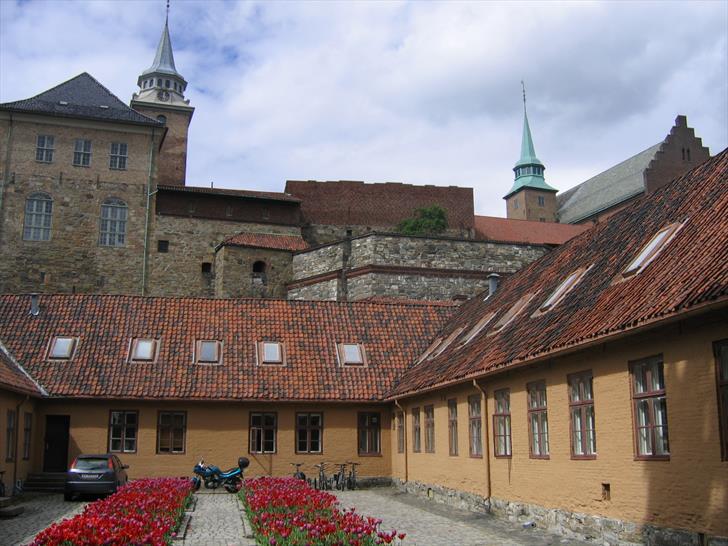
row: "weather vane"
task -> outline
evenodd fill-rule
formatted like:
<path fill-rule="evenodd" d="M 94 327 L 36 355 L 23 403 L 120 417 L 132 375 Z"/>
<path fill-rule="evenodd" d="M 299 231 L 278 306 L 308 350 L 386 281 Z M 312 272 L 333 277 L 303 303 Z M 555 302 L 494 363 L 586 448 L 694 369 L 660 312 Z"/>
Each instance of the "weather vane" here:
<path fill-rule="evenodd" d="M 168 20 L 170 5 L 170 0 L 166 0 L 166 16 L 167 20 Z"/>
<path fill-rule="evenodd" d="M 523 80 L 521 80 L 522 89 L 523 97 L 524 109 L 524 113 L 526 110 L 526 95 L 525 84 Z"/>

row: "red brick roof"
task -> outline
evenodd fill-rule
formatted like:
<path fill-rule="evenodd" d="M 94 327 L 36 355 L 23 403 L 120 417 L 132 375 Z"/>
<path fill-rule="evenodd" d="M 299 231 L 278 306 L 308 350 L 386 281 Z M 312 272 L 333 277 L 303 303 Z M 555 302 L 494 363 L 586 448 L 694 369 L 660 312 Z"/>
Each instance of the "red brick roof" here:
<path fill-rule="evenodd" d="M 266 234 L 243 232 L 223 240 L 222 246 L 236 246 L 260 248 L 280 250 L 295 251 L 307 249 L 308 245 L 301 236 Z"/>
<path fill-rule="evenodd" d="M 32 317 L 28 312 L 30 303 L 27 295 L 1 295 L 0 300 L 0 337 L 51 396 L 151 399 L 296 400 L 379 400 L 405 368 L 427 345 L 453 309 L 439 305 L 317 302 L 251 299 L 146 298 L 133 296 L 82 295 L 40 295 L 40 314 Z M 194 364 L 192 355 L 195 339 L 217 339 L 223 342 L 223 365 L 216 367 Z M 369 366 L 362 368 L 342 368 L 337 365 L 335 342 L 363 342 Z M 136 337 L 159 338 L 160 350 L 156 363 L 128 363 L 129 341 Z M 284 342 L 288 366 L 256 366 L 256 341 L 275 340 Z M 46 355 L 49 340 L 56 335 L 80 338 L 72 361 L 48 361 Z"/>
<path fill-rule="evenodd" d="M 248 190 L 243 190 L 220 188 L 215 188 L 188 186 L 164 185 L 159 184 L 158 187 L 159 190 L 174 192 L 195 193 L 250 198 L 264 199 L 269 200 L 286 201 L 294 203 L 300 202 L 300 200 L 293 196 L 286 193 L 276 192 L 271 192 Z"/>
<path fill-rule="evenodd" d="M 646 195 L 610 218 L 571 240 L 505 280 L 494 296 L 484 301 L 481 295 L 462 305 L 440 335 L 445 336 L 459 328 L 464 328 L 462 335 L 437 357 L 409 368 L 390 395 L 395 396 L 484 376 L 514 365 L 577 348 L 583 344 L 603 339 L 700 309 L 711 307 L 728 308 L 728 149 L 652 194 Z M 621 282 L 613 282 L 660 229 L 675 222 L 685 222 L 674 237 L 642 272 Z M 461 342 L 473 326 L 485 315 L 495 312 L 494 325 L 521 298 L 529 293 L 534 296 L 513 321 L 499 332 L 489 335 L 490 325 L 465 346 Z M 532 316 L 565 278 L 579 268 L 592 266 L 570 292 L 550 311 Z"/>
<path fill-rule="evenodd" d="M 301 208 L 304 220 L 312 224 L 355 225 L 375 227 L 395 226 L 405 219 L 413 216 L 415 209 L 438 204 L 446 210 L 449 227 L 453 229 L 469 229 L 473 227 L 473 188 L 430 186 L 420 186 L 398 183 L 367 183 L 356 181 L 297 181 L 289 180 L 286 184 L 285 192 L 294 195 L 302 200 Z"/>
<path fill-rule="evenodd" d="M 5 389 L 35 396 L 41 396 L 43 392 L 40 387 L 36 384 L 20 366 L 0 342 L 0 389 Z"/>
<path fill-rule="evenodd" d="M 591 225 L 576 225 L 547 222 L 540 222 L 475 215 L 475 225 L 476 237 L 483 240 L 505 242 L 511 242 L 535 244 L 559 245 L 564 243 L 568 240 L 589 228 Z"/>

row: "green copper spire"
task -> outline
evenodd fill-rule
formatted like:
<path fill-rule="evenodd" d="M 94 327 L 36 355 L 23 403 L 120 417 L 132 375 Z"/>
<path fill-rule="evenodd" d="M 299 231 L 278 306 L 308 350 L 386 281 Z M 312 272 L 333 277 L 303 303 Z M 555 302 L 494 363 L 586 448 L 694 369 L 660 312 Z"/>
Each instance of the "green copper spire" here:
<path fill-rule="evenodd" d="M 506 199 L 518 191 L 524 188 L 530 188 L 556 192 L 557 190 L 546 183 L 543 174 L 545 167 L 536 155 L 526 110 L 526 103 L 525 86 L 523 86 L 524 118 L 520 159 L 513 169 L 515 173 L 515 180 L 513 186 L 505 197 Z"/>

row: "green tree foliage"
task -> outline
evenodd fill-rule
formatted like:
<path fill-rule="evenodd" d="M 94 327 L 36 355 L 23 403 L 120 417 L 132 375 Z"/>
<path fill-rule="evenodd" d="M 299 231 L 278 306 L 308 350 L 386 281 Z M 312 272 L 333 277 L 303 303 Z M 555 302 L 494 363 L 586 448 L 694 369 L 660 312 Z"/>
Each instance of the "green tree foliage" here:
<path fill-rule="evenodd" d="M 446 230 L 448 226 L 446 212 L 443 208 L 438 205 L 432 205 L 428 207 L 419 208 L 415 210 L 414 217 L 405 219 L 399 224 L 397 229 L 401 233 L 408 235 L 429 235 L 441 233 Z"/>

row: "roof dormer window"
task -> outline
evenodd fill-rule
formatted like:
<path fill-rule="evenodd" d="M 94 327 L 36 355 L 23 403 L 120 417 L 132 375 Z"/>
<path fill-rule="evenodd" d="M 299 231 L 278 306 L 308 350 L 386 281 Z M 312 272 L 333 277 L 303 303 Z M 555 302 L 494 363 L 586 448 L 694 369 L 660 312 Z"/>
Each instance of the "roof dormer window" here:
<path fill-rule="evenodd" d="M 526 294 L 519 299 L 497 322 L 489 333 L 490 336 L 502 330 L 524 309 L 534 296 L 534 294 Z"/>
<path fill-rule="evenodd" d="M 259 343 L 258 344 L 258 352 L 260 364 L 267 365 L 285 365 L 285 353 L 283 343 L 272 341 L 264 341 Z"/>
<path fill-rule="evenodd" d="M 222 364 L 222 359 L 221 342 L 216 340 L 200 340 L 196 342 L 195 359 L 197 364 Z"/>
<path fill-rule="evenodd" d="M 464 328 L 460 327 L 453 331 L 443 342 L 431 355 L 433 358 L 438 356 L 443 353 L 452 342 L 455 339 L 462 333 L 463 329 Z"/>
<path fill-rule="evenodd" d="M 660 230 L 642 249 L 622 273 L 622 278 L 625 278 L 636 275 L 648 266 L 667 245 L 672 239 L 680 228 L 685 224 L 683 223 L 673 223 Z"/>
<path fill-rule="evenodd" d="M 130 362 L 152 362 L 156 359 L 158 347 L 158 340 L 149 338 L 136 338 L 131 341 L 130 356 Z"/>
<path fill-rule="evenodd" d="M 54 360 L 70 360 L 73 356 L 77 343 L 77 339 L 73 337 L 69 337 L 57 336 L 52 339 L 48 354 L 48 358 Z"/>
<path fill-rule="evenodd" d="M 495 316 L 495 311 L 486 315 L 479 320 L 476 324 L 468 333 L 465 339 L 462 343 L 463 346 L 467 344 L 475 338 L 492 320 Z"/>
<path fill-rule="evenodd" d="M 568 292 L 572 290 L 590 268 L 591 266 L 587 267 L 583 267 L 573 272 L 565 279 L 559 285 L 539 308 L 535 315 L 541 314 L 547 312 L 561 302 Z"/>
<path fill-rule="evenodd" d="M 346 366 L 365 366 L 365 355 L 363 345 L 356 343 L 339 343 L 337 347 L 338 349 L 338 354 L 341 365 Z"/>
<path fill-rule="evenodd" d="M 418 364 L 428 358 L 431 353 L 443 342 L 442 338 L 436 338 L 431 344 L 419 358 L 417 361 Z"/>

